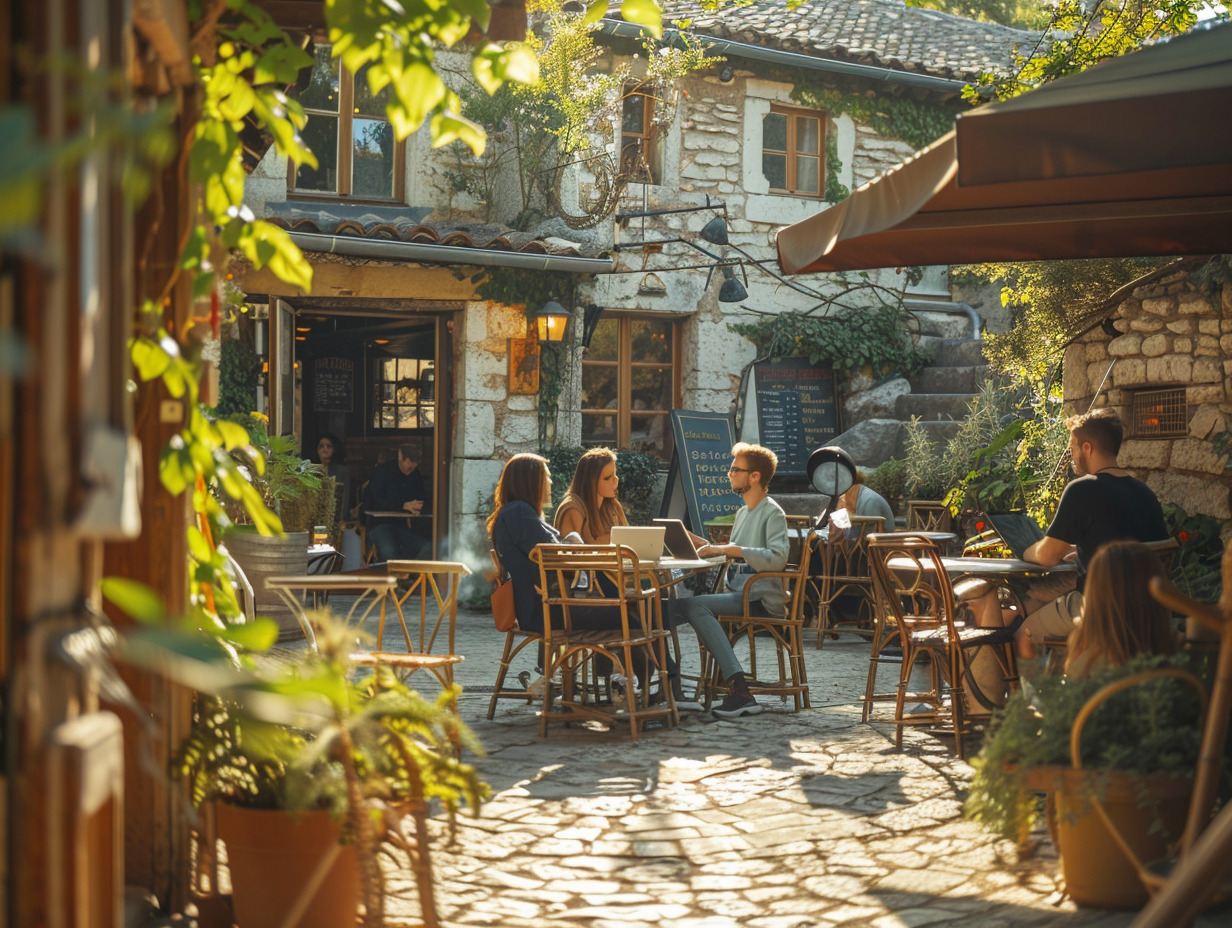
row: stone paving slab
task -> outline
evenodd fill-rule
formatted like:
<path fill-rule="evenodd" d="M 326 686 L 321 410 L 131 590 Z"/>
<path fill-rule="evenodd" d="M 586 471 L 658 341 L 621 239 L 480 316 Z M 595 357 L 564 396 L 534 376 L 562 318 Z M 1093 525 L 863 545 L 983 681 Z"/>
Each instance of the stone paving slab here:
<path fill-rule="evenodd" d="M 458 707 L 487 750 L 475 762 L 493 794 L 477 819 L 460 815 L 453 844 L 442 816 L 432 821 L 438 908 L 444 925 L 522 928 L 834 928 L 913 928 L 923 926 L 1126 928 L 1135 914 L 1078 907 L 1062 893 L 1056 852 L 1043 833 L 1037 854 L 1020 861 L 1013 846 L 962 818 L 962 798 L 972 770 L 942 742 L 919 730 L 907 730 L 901 752 L 887 722 L 860 723 L 860 701 L 867 673 L 868 643 L 848 635 L 806 655 L 814 708 L 796 714 L 767 699 L 768 712 L 729 723 L 703 714 L 684 714 L 678 728 L 647 731 L 635 742 L 592 725 L 550 725 L 548 738 L 540 739 L 536 705 L 502 700 L 491 722 L 485 715 L 504 637 L 493 630 L 489 613 L 461 612 L 458 620 L 459 681 L 465 688 Z M 388 924 L 418 924 L 418 908 L 410 872 L 389 871 Z M 1197 928 L 1232 925 L 1232 905 L 1203 914 Z M 686 673 L 696 660 L 695 645 L 684 637 Z"/>

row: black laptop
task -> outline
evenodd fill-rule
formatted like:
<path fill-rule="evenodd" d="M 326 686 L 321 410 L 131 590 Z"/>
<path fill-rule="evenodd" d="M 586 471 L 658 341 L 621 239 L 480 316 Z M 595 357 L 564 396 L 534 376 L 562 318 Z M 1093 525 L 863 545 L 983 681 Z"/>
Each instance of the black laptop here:
<path fill-rule="evenodd" d="M 654 518 L 652 523 L 657 526 L 662 526 L 666 529 L 664 541 L 667 548 L 673 557 L 685 560 L 695 560 L 700 557 L 688 532 L 685 528 L 682 519 Z"/>
<path fill-rule="evenodd" d="M 1031 546 L 1045 537 L 1037 522 L 1027 513 L 1020 511 L 993 513 L 985 513 L 992 526 L 1001 537 L 1015 558 L 1022 559 L 1025 551 Z"/>

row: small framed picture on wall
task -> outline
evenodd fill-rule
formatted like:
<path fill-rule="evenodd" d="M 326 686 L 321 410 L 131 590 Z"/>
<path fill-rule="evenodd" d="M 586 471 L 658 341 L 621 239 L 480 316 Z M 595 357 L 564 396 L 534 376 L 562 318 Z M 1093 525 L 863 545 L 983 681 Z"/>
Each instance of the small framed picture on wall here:
<path fill-rule="evenodd" d="M 537 338 L 509 338 L 509 372 L 508 377 L 510 394 L 519 395 L 533 395 L 539 392 L 539 342 Z"/>

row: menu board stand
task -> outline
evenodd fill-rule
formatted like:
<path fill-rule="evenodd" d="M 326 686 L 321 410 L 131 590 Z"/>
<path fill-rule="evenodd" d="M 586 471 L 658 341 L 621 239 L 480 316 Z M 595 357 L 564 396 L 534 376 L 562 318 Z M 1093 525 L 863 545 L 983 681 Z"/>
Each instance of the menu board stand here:
<path fill-rule="evenodd" d="M 728 475 L 733 441 L 731 420 L 726 414 L 681 410 L 672 410 L 671 417 L 675 446 L 660 516 L 682 518 L 692 531 L 703 535 L 705 522 L 718 517 L 732 514 L 743 504 L 741 497 L 731 490 Z"/>
<path fill-rule="evenodd" d="M 832 367 L 828 364 L 816 365 L 803 358 L 784 358 L 759 362 L 753 367 L 760 443 L 776 453 L 779 460 L 777 472 L 784 475 L 805 476 L 808 458 L 812 451 L 829 443 L 839 432 L 839 428 Z"/>

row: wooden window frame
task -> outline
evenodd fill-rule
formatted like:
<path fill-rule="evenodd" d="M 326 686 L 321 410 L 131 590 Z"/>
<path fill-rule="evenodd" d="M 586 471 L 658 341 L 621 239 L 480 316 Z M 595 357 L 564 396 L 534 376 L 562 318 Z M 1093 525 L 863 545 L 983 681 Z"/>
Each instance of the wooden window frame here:
<path fill-rule="evenodd" d="M 633 411 L 632 402 L 633 370 L 638 369 L 671 369 L 672 404 L 665 412 L 663 455 L 665 461 L 670 460 L 674 441 L 670 421 L 670 411 L 681 407 L 681 320 L 676 318 L 666 319 L 660 316 L 606 314 L 605 318 L 618 323 L 616 361 L 583 359 L 583 366 L 613 368 L 617 371 L 616 444 L 617 449 L 629 448 L 631 440 Z M 647 320 L 665 322 L 670 326 L 672 337 L 671 359 L 667 362 L 634 361 L 632 357 L 633 323 Z M 580 411 L 583 415 L 611 415 L 614 410 L 582 407 Z M 636 410 L 640 414 L 656 410 Z M 591 443 L 598 444 L 607 442 L 603 440 Z"/>
<path fill-rule="evenodd" d="M 656 101 L 649 82 L 642 82 L 626 86 L 621 109 L 620 170 L 624 171 L 625 150 L 629 145 L 640 144 L 642 157 L 650 178 L 635 177 L 632 182 L 653 185 L 658 184 L 657 167 L 658 128 L 653 120 Z M 636 133 L 624 131 L 624 104 L 635 95 L 644 99 L 641 131 Z"/>
<path fill-rule="evenodd" d="M 337 189 L 331 192 L 303 189 L 296 187 L 296 164 L 288 158 L 287 181 L 287 195 L 298 200 L 335 201 L 341 199 L 360 204 L 399 204 L 405 201 L 405 140 L 395 140 L 393 172 L 393 191 L 391 197 L 351 196 L 353 165 L 353 130 L 355 77 L 339 63 L 339 108 L 337 113 L 305 106 L 305 113 L 310 118 L 315 115 L 338 119 L 337 146 Z"/>
<path fill-rule="evenodd" d="M 770 187 L 771 194 L 805 197 L 812 199 L 824 199 L 826 184 L 826 136 L 828 117 L 826 112 L 772 104 L 769 112 L 787 116 L 787 132 L 786 151 L 766 148 L 763 132 L 762 153 L 786 155 L 786 188 Z M 818 158 L 818 191 L 810 192 L 797 189 L 796 162 L 798 156 Z M 818 153 L 802 152 L 797 149 L 797 129 L 796 118 L 814 118 L 818 123 Z"/>

